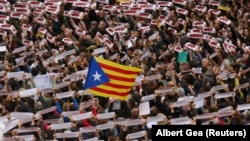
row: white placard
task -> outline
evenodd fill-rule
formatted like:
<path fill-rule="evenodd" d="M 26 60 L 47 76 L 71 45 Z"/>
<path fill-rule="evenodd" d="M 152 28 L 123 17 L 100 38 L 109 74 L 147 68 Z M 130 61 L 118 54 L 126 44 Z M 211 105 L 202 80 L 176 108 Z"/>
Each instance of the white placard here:
<path fill-rule="evenodd" d="M 207 92 L 205 92 L 198 94 L 198 97 L 202 97 L 205 98 L 210 96 L 211 92 L 209 91 Z"/>
<path fill-rule="evenodd" d="M 210 90 L 214 92 L 217 91 L 222 90 L 228 88 L 228 84 L 222 84 L 224 85 L 219 85 L 215 86 Z"/>
<path fill-rule="evenodd" d="M 180 117 L 182 118 L 178 118 L 170 119 L 170 125 L 190 125 L 192 121 L 190 118 L 186 117 Z"/>
<path fill-rule="evenodd" d="M 12 52 L 13 53 L 19 53 L 26 50 L 28 48 L 25 46 L 21 47 L 19 47 L 14 49 Z"/>
<path fill-rule="evenodd" d="M 106 119 L 114 118 L 115 114 L 115 112 L 108 112 L 110 113 L 106 113 L 98 114 L 97 117 L 99 120 Z"/>
<path fill-rule="evenodd" d="M 146 131 L 144 129 L 143 131 L 139 131 L 134 133 L 128 134 L 127 137 L 129 140 L 136 139 L 142 137 L 144 137 L 146 135 Z"/>
<path fill-rule="evenodd" d="M 186 96 L 178 98 L 177 102 L 184 101 L 190 102 L 194 101 L 194 96 Z"/>
<path fill-rule="evenodd" d="M 56 138 L 59 138 L 57 139 L 62 138 L 78 138 L 79 136 L 79 132 L 71 132 L 69 133 L 56 133 Z"/>
<path fill-rule="evenodd" d="M 149 117 L 147 118 L 147 122 L 160 122 L 165 120 L 166 118 L 166 116 L 164 115 L 159 115 L 157 116 Z"/>
<path fill-rule="evenodd" d="M 56 119 L 51 119 L 43 120 L 44 123 L 48 124 L 57 123 L 61 123 L 62 121 L 62 119 L 60 118 Z"/>
<path fill-rule="evenodd" d="M 217 114 L 217 117 L 223 117 L 230 116 L 235 112 L 231 111 L 223 111 L 225 112 L 221 112 Z"/>
<path fill-rule="evenodd" d="M 74 91 L 67 91 L 69 92 L 58 93 L 56 94 L 56 98 L 59 99 L 70 97 L 76 92 Z"/>
<path fill-rule="evenodd" d="M 67 112 L 63 112 L 60 114 L 64 117 L 66 117 L 72 115 L 79 114 L 79 111 L 65 111 Z"/>
<path fill-rule="evenodd" d="M 55 106 L 48 108 L 38 111 L 37 110 L 37 114 L 41 114 L 41 115 L 55 111 L 57 108 L 58 107 Z"/>
<path fill-rule="evenodd" d="M 196 109 L 204 106 L 204 98 L 202 97 L 195 97 L 194 100 L 195 107 Z"/>
<path fill-rule="evenodd" d="M 226 93 L 219 93 L 215 95 L 215 98 L 218 99 L 224 98 L 231 97 L 233 96 L 233 92 L 228 92 Z"/>
<path fill-rule="evenodd" d="M 238 105 L 237 109 L 240 111 L 246 110 L 250 109 L 250 104 L 240 104 L 242 105 Z"/>
<path fill-rule="evenodd" d="M 21 98 L 22 97 L 29 97 L 35 95 L 37 92 L 37 88 L 33 88 L 33 89 L 24 90 L 19 92 Z"/>
<path fill-rule="evenodd" d="M 84 119 L 88 119 L 92 117 L 92 112 L 89 112 L 80 114 L 73 115 L 71 116 L 73 121 L 83 120 Z"/>
<path fill-rule="evenodd" d="M 72 123 L 70 122 L 68 122 L 66 123 L 52 124 L 50 126 L 52 130 L 64 129 L 68 129 L 72 127 Z"/>
<path fill-rule="evenodd" d="M 151 114 L 150 113 L 150 107 L 149 102 L 142 102 L 144 103 L 140 103 L 139 108 L 139 114 L 140 116 L 145 115 Z"/>
<path fill-rule="evenodd" d="M 19 118 L 19 119 L 23 118 L 27 118 L 31 119 L 34 115 L 33 113 L 29 112 L 11 112 L 10 115 L 12 118 Z"/>
<path fill-rule="evenodd" d="M 236 89 L 240 89 L 249 87 L 249 83 L 246 83 L 242 84 L 238 86 L 236 86 Z"/>
<path fill-rule="evenodd" d="M 96 127 L 81 127 L 79 131 L 81 133 L 87 133 L 96 132 Z"/>
<path fill-rule="evenodd" d="M 93 54 L 97 55 L 103 53 L 105 53 L 107 49 L 107 47 L 103 47 L 95 49 L 94 48 Z"/>
<path fill-rule="evenodd" d="M 78 56 L 75 57 L 69 60 L 69 63 L 72 64 L 78 61 L 80 57 Z"/>
<path fill-rule="evenodd" d="M 173 106 L 176 107 L 180 107 L 188 105 L 189 102 L 187 101 L 176 101 L 178 102 L 174 102 Z"/>
<path fill-rule="evenodd" d="M 121 109 L 121 101 L 119 100 L 117 100 L 113 102 L 112 108 L 113 110 L 117 110 Z"/>
<path fill-rule="evenodd" d="M 24 75 L 24 71 L 19 71 L 21 72 L 9 72 L 8 71 L 7 76 L 10 80 L 10 78 L 16 78 Z"/>
<path fill-rule="evenodd" d="M 92 137 L 94 138 L 90 138 L 83 141 L 101 141 L 97 139 L 99 138 L 97 137 Z"/>
<path fill-rule="evenodd" d="M 40 90 L 49 88 L 53 88 L 53 84 L 52 86 L 53 83 L 51 79 L 51 76 L 47 74 L 45 75 L 38 75 L 34 77 L 33 76 L 33 81 L 36 87 L 36 88 L 40 89 Z"/>
<path fill-rule="evenodd" d="M 142 125 L 144 121 L 143 119 L 131 119 L 133 120 L 128 120 L 125 125 L 125 126 L 129 127 L 127 126 L 131 126 Z"/>
<path fill-rule="evenodd" d="M 195 115 L 197 116 L 194 118 L 199 119 L 209 119 L 215 117 L 217 114 L 217 112 L 212 112 L 214 113 L 207 113 L 199 115 Z"/>
<path fill-rule="evenodd" d="M 192 71 L 196 74 L 201 74 L 202 72 L 202 68 L 192 68 Z"/>
<path fill-rule="evenodd" d="M 158 74 L 154 75 L 146 76 L 146 80 L 149 81 L 153 80 L 160 79 L 162 78 L 161 74 Z"/>
<path fill-rule="evenodd" d="M 57 89 L 59 89 L 69 86 L 70 82 L 64 82 L 56 84 L 56 86 L 53 86 Z"/>
<path fill-rule="evenodd" d="M 152 100 L 155 98 L 155 94 L 149 94 L 151 95 L 144 96 L 141 98 L 141 102 L 144 102 Z"/>
<path fill-rule="evenodd" d="M 17 126 L 19 122 L 19 119 L 14 119 L 16 120 L 12 120 L 6 127 L 3 133 L 5 133 Z"/>
<path fill-rule="evenodd" d="M 162 93 L 169 93 L 173 92 L 174 87 L 166 87 L 168 88 L 157 89 L 157 93 L 161 94 Z"/>
<path fill-rule="evenodd" d="M 40 130 L 40 128 L 36 127 L 31 127 L 27 128 L 21 127 L 23 128 L 18 128 L 16 131 L 19 133 L 25 133 L 32 132 L 36 132 Z"/>
<path fill-rule="evenodd" d="M 0 52 L 5 52 L 6 50 L 6 46 L 0 46 Z"/>
<path fill-rule="evenodd" d="M 66 51 L 63 53 L 64 58 L 65 57 L 69 55 L 75 54 L 76 52 L 76 50 L 74 49 Z"/>
<path fill-rule="evenodd" d="M 99 130 L 111 129 L 114 128 L 114 123 L 112 122 L 111 122 L 104 124 L 100 124 L 95 127 Z"/>

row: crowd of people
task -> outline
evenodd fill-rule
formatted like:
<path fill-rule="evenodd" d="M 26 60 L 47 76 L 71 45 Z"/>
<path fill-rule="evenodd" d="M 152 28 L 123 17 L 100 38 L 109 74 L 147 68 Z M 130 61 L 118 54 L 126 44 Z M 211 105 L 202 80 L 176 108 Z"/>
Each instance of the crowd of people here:
<path fill-rule="evenodd" d="M 0 119 L 3 134 L 2 141 L 7 141 L 18 139 L 28 141 L 32 140 L 43 141 L 57 140 L 62 141 L 96 141 L 100 140 L 111 141 L 140 140 L 151 140 L 151 129 L 153 125 L 245 125 L 250 123 L 250 91 L 249 87 L 250 73 L 250 2 L 246 0 L 183 0 L 145 1 L 63 0 L 39 0 L 35 1 L 15 0 L 0 0 L 0 38 L 1 42 L 0 53 L 0 92 Z M 83 90 L 90 60 L 93 56 L 100 57 L 117 63 L 142 69 L 135 82 L 135 86 L 131 88 L 131 94 L 129 100 L 123 101 L 109 97 L 96 96 Z"/>

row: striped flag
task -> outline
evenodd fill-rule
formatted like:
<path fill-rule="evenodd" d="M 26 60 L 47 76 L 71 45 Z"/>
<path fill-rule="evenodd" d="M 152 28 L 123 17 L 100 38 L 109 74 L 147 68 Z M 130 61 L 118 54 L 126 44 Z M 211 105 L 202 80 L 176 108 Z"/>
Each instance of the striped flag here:
<path fill-rule="evenodd" d="M 120 100 L 124 100 L 128 99 L 130 92 L 131 88 L 134 86 L 136 77 L 139 72 L 141 72 L 141 69 L 133 67 L 123 65 L 109 61 L 108 60 L 96 57 L 93 57 L 91 60 L 89 69 L 85 83 L 85 85 L 83 89 L 95 95 L 101 96 L 104 97 L 111 97 L 116 98 Z"/>

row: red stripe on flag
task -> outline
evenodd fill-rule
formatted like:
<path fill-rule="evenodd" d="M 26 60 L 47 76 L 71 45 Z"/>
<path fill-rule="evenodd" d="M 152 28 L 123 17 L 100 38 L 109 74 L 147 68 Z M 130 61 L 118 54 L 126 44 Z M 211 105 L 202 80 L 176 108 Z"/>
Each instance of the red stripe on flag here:
<path fill-rule="evenodd" d="M 110 79 L 112 79 L 120 81 L 124 81 L 134 83 L 135 82 L 135 78 L 126 78 L 122 77 L 109 74 L 106 73 Z"/>
<path fill-rule="evenodd" d="M 109 82 L 105 84 L 102 84 L 109 87 L 110 87 L 122 89 L 128 89 L 128 90 L 132 88 L 130 86 L 126 86 L 118 84 L 114 84 Z"/>
<path fill-rule="evenodd" d="M 104 93 L 108 95 L 108 94 L 113 95 L 122 96 L 123 97 L 128 96 L 130 91 L 127 92 L 129 93 L 121 93 L 113 91 L 107 90 L 102 88 L 94 87 L 95 88 L 91 88 L 91 90 L 97 91 L 101 93 Z"/>
<path fill-rule="evenodd" d="M 135 70 L 135 71 L 126 70 L 118 68 L 105 64 L 102 63 L 97 61 L 101 68 L 113 71 L 120 73 L 127 74 L 127 75 L 134 74 L 138 74 L 138 71 Z"/>

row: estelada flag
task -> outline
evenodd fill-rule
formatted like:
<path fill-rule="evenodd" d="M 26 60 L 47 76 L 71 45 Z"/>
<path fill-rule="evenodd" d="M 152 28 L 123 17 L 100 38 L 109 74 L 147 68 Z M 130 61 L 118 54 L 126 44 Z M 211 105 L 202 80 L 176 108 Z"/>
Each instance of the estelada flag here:
<path fill-rule="evenodd" d="M 91 60 L 90 65 L 85 83 L 85 85 L 83 89 L 95 95 L 101 96 L 104 97 L 111 97 L 116 98 L 120 100 L 127 100 L 129 97 L 131 89 L 134 86 L 136 77 L 137 77 L 138 73 L 142 71 L 140 68 L 132 67 L 119 64 L 105 59 L 96 57 L 92 57 Z"/>

